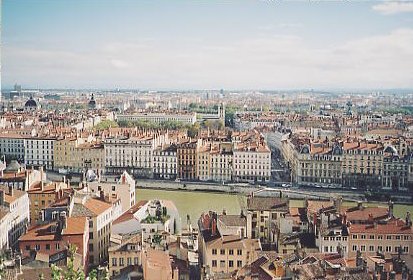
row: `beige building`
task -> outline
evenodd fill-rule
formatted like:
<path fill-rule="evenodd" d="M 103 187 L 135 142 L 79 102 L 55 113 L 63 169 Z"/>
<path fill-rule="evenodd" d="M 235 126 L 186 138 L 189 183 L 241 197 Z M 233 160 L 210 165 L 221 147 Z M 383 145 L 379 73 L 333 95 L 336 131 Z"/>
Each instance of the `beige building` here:
<path fill-rule="evenodd" d="M 264 246 L 270 249 L 275 249 L 276 244 L 281 227 L 280 221 L 285 218 L 289 211 L 289 200 L 273 197 L 248 197 L 247 202 L 247 237 L 255 239 L 259 239 Z"/>
<path fill-rule="evenodd" d="M 262 139 L 258 142 L 249 142 L 235 143 L 233 151 L 233 180 L 238 181 L 257 182 L 262 181 L 262 182 L 270 180 L 271 176 L 271 152 L 266 143 Z"/>
<path fill-rule="evenodd" d="M 142 235 L 138 234 L 128 236 L 114 235 L 111 236 L 111 246 L 108 250 L 109 254 L 109 276 L 113 277 L 120 274 L 122 270 L 132 267 L 136 267 L 142 264 L 141 260 L 142 244 Z"/>
<path fill-rule="evenodd" d="M 54 166 L 55 170 L 62 170 L 72 172 L 83 173 L 86 169 L 103 170 L 105 165 L 104 150 L 102 143 L 96 141 L 93 136 L 87 138 L 77 137 L 69 137 L 57 140 L 54 147 L 54 159 L 55 163 Z"/>
<path fill-rule="evenodd" d="M 63 197 L 64 193 L 70 191 L 70 189 L 66 182 L 54 182 L 46 183 L 42 181 L 37 184 L 32 186 L 27 192 L 29 197 L 30 203 L 30 220 L 32 225 L 37 224 L 40 220 L 42 222 L 41 211 L 57 200 Z"/>
<path fill-rule="evenodd" d="M 213 212 L 202 215 L 198 222 L 200 231 L 199 238 L 199 248 L 200 258 L 203 268 L 203 273 L 212 277 L 215 275 L 229 275 L 255 260 L 259 251 L 261 251 L 261 244 L 259 239 L 253 239 L 247 238 L 243 235 L 246 231 L 246 216 L 226 215 L 219 216 Z"/>
<path fill-rule="evenodd" d="M 110 237 L 112 221 L 119 217 L 121 214 L 121 204 L 119 199 L 114 200 L 106 196 L 96 197 L 91 197 L 88 195 L 79 193 L 75 193 L 75 200 L 72 215 L 74 217 L 87 217 L 89 221 L 89 241 L 88 245 L 89 255 L 89 265 L 97 265 L 108 260 L 108 250 L 110 243 Z"/>
<path fill-rule="evenodd" d="M 142 261 L 143 275 L 145 280 L 179 280 L 179 274 L 177 270 L 173 272 L 170 258 L 168 252 L 151 249 L 146 249 L 142 254 Z"/>
<path fill-rule="evenodd" d="M 376 255 L 378 251 L 388 254 L 397 254 L 401 247 L 402 251 L 402 254 L 411 254 L 413 246 L 413 237 L 412 224 L 409 212 L 406 217 L 406 221 L 399 219 L 393 218 L 385 222 L 376 222 L 372 224 L 353 224 L 348 228 L 349 234 L 349 248 L 348 257 L 355 257 L 358 250 L 365 256 L 369 256 Z"/>

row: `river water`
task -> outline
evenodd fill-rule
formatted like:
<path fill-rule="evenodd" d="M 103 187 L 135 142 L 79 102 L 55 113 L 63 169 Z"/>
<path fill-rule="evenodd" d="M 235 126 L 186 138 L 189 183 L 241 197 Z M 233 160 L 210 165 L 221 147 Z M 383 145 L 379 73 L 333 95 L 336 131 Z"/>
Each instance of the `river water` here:
<path fill-rule="evenodd" d="M 186 223 L 187 215 L 189 214 L 193 226 L 195 226 L 198 219 L 202 213 L 211 210 L 221 213 L 225 209 L 228 214 L 240 214 L 241 212 L 240 199 L 245 203 L 246 199 L 243 195 L 241 195 L 222 193 L 216 193 L 193 191 L 179 191 L 147 189 L 136 189 L 136 193 L 137 201 L 142 200 L 159 199 L 170 200 L 174 202 L 180 214 L 183 227 Z M 395 216 L 403 218 L 405 217 L 407 211 L 413 212 L 413 205 L 395 205 L 394 210 Z M 303 205 L 303 200 L 293 199 L 295 200 L 290 200 L 290 206 L 298 207 Z M 353 206 L 354 203 L 344 201 L 343 206 Z M 369 205 L 374 206 L 378 204 L 370 203 L 363 203 L 363 205 Z M 387 207 L 386 203 L 379 206 Z"/>

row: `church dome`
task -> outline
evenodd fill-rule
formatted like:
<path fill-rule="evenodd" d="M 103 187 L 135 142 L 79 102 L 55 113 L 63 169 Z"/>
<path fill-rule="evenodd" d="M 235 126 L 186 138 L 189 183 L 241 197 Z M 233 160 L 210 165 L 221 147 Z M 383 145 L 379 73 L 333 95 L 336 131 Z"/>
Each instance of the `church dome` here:
<path fill-rule="evenodd" d="M 32 98 L 34 97 L 30 97 L 30 98 L 27 102 L 26 100 L 25 107 L 37 107 L 37 102 Z"/>
<path fill-rule="evenodd" d="M 96 102 L 94 98 L 94 94 L 92 94 L 91 98 L 88 103 L 88 107 L 92 109 L 96 108 Z"/>

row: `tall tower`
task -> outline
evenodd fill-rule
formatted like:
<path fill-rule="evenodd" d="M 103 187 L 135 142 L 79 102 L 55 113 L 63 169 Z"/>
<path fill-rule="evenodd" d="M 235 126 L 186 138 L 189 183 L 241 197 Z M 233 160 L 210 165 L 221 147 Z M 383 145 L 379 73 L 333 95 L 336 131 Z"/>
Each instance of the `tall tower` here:
<path fill-rule="evenodd" d="M 220 103 L 222 104 L 218 106 L 218 111 L 219 119 L 223 122 L 225 123 L 225 105 L 224 103 Z"/>

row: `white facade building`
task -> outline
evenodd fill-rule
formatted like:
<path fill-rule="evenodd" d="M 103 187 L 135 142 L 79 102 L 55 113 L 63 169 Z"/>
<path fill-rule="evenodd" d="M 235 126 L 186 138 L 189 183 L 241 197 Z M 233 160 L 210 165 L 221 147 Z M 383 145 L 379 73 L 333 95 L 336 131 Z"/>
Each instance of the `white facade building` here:
<path fill-rule="evenodd" d="M 127 170 L 129 174 L 148 178 L 152 177 L 152 167 L 153 153 L 156 147 L 158 147 L 168 142 L 168 136 L 166 132 L 162 134 L 142 135 L 127 137 L 129 136 L 123 136 L 109 137 L 104 140 L 105 160 L 105 165 L 107 173 L 112 174 L 120 174 L 124 171 Z"/>
<path fill-rule="evenodd" d="M 112 198 L 118 198 L 121 200 L 122 212 L 123 213 L 132 207 L 135 203 L 136 196 L 135 195 L 135 181 L 132 176 L 125 171 L 116 181 L 111 181 L 107 178 L 103 178 L 102 180 L 90 182 L 86 182 L 87 191 L 99 195 L 102 190 L 103 194 Z"/>
<path fill-rule="evenodd" d="M 148 121 L 158 123 L 166 122 L 171 121 L 181 122 L 187 124 L 191 124 L 191 125 L 195 123 L 197 119 L 196 113 L 172 113 L 167 112 L 155 113 L 150 113 L 140 112 L 135 114 L 125 115 L 117 115 L 116 117 L 117 121 Z"/>
<path fill-rule="evenodd" d="M 57 139 L 53 138 L 28 138 L 24 140 L 24 145 L 25 149 L 24 154 L 24 161 L 26 165 L 33 166 L 44 166 L 48 170 L 53 170 L 54 162 L 54 145 Z"/>
<path fill-rule="evenodd" d="M 13 189 L 10 185 L 9 187 L 0 186 L 0 251 L 5 248 L 16 248 L 19 237 L 25 233 L 28 225 L 30 216 L 29 203 L 29 198 L 27 193 L 23 191 Z"/>

